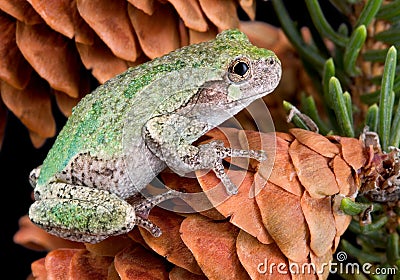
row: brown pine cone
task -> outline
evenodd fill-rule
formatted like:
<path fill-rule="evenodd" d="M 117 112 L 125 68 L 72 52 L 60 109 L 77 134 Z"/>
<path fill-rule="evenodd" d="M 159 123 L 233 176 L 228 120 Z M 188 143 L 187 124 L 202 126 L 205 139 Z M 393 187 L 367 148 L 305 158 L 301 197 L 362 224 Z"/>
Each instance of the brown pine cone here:
<path fill-rule="evenodd" d="M 332 259 L 341 237 L 346 230 L 352 218 L 339 210 L 340 200 L 344 196 L 353 199 L 362 186 L 360 180 L 370 173 L 382 152 L 360 139 L 335 136 L 324 136 L 300 129 L 291 129 L 289 133 L 264 133 L 225 128 L 211 130 L 200 142 L 218 139 L 235 148 L 249 149 L 264 149 L 270 160 L 260 163 L 250 160 L 248 167 L 246 162 L 231 160 L 231 166 L 236 165 L 228 173 L 232 181 L 240 186 L 238 193 L 212 208 L 191 214 L 181 214 L 156 207 L 150 212 L 149 218 L 162 229 L 163 234 L 156 238 L 140 227 L 125 235 L 111 237 L 97 244 L 85 244 L 86 249 L 54 249 L 45 258 L 32 263 L 33 279 L 47 279 L 60 274 L 70 277 L 64 279 L 84 279 L 93 272 L 101 279 L 295 279 L 326 279 L 329 272 L 327 265 Z M 213 173 L 196 172 L 197 178 L 183 178 L 167 171 L 161 173 L 161 178 L 167 186 L 181 191 L 192 192 L 206 191 L 215 188 L 221 192 L 206 193 L 210 202 L 214 204 L 223 190 Z M 308 273 L 296 273 L 288 268 L 301 267 L 307 264 L 319 271 L 325 266 L 322 274 Z"/>

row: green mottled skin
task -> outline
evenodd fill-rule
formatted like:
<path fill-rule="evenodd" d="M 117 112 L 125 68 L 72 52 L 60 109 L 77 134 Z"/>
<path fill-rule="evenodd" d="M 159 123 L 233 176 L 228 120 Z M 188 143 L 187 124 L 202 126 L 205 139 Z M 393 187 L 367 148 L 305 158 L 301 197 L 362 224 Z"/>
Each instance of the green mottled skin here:
<path fill-rule="evenodd" d="M 126 116 L 132 107 L 141 104 L 133 104 L 135 93 L 146 94 L 142 89 L 158 78 L 175 70 L 185 71 L 185 68 L 198 68 L 202 67 L 213 68 L 217 70 L 226 70 L 229 59 L 245 53 L 252 59 L 256 60 L 262 57 L 275 56 L 272 52 L 251 45 L 246 36 L 237 30 L 230 30 L 219 35 L 215 40 L 182 48 L 169 54 L 146 63 L 134 68 L 129 69 L 125 72 L 108 81 L 93 92 L 84 97 L 78 105 L 74 108 L 73 113 L 60 133 L 54 145 L 43 163 L 37 185 L 46 185 L 55 175 L 63 170 L 71 159 L 79 152 L 86 151 L 108 158 L 121 156 L 122 151 L 122 131 Z M 178 108 L 182 104 L 178 103 L 174 105 Z M 176 108 L 167 108 L 171 110 Z"/>

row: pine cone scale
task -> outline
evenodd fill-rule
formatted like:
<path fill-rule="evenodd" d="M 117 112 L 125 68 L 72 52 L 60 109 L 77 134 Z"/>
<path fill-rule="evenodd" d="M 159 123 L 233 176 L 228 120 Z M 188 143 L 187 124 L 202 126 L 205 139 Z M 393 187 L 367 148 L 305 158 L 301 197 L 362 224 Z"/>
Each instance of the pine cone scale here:
<path fill-rule="evenodd" d="M 335 176 L 329 167 L 327 158 L 324 157 L 302 144 L 296 139 L 291 144 L 289 150 L 290 157 L 296 170 L 297 175 L 301 183 L 313 198 L 323 198 L 327 196 L 333 195 L 339 192 L 339 188 L 336 182 Z M 319 174 L 319 177 L 314 175 Z"/>
<path fill-rule="evenodd" d="M 240 261 L 250 276 L 252 280 L 265 279 L 291 280 L 290 273 L 285 269 L 286 273 L 276 273 L 276 267 L 272 269 L 267 265 L 276 264 L 285 264 L 288 268 L 288 261 L 287 259 L 280 250 L 275 243 L 266 245 L 259 242 L 252 236 L 241 230 L 238 236 L 236 243 L 237 253 Z"/>
<path fill-rule="evenodd" d="M 297 196 L 301 196 L 303 191 L 297 176 L 296 171 L 291 161 L 289 153 L 289 147 L 290 143 L 279 136 L 280 137 L 276 137 L 276 151 L 273 169 L 268 177 L 268 170 L 264 164 L 260 164 L 258 171 L 261 177 L 266 178 L 272 183 Z"/>
<path fill-rule="evenodd" d="M 174 7 L 182 19 L 185 25 L 190 29 L 195 30 L 199 32 L 206 32 L 208 29 L 208 25 L 206 20 L 202 12 L 199 2 L 196 0 L 168 0 Z"/>
<path fill-rule="evenodd" d="M 77 8 L 81 16 L 105 43 L 117 57 L 129 61 L 134 61 L 140 56 L 140 49 L 136 41 L 135 34 L 132 29 L 128 15 L 126 11 L 127 2 L 125 0 L 105 1 L 99 1 L 95 2 L 86 0 L 77 0 Z"/>
<path fill-rule="evenodd" d="M 328 158 L 333 158 L 339 153 L 339 149 L 334 143 L 330 142 L 327 138 L 322 135 L 313 133 L 314 132 L 296 128 L 294 128 L 289 130 L 291 134 L 293 134 L 298 141 L 305 146 L 306 146 L 321 155 Z"/>
<path fill-rule="evenodd" d="M 305 191 L 301 199 L 301 208 L 307 223 L 310 234 L 310 248 L 313 253 L 318 257 L 322 256 L 328 252 L 332 247 L 333 241 L 336 234 L 336 226 L 334 217 L 332 212 L 331 201 L 331 197 L 328 196 L 324 198 L 320 199 L 316 199 L 311 197 L 307 191 Z"/>
<path fill-rule="evenodd" d="M 0 57 L 2 58 L 0 62 L 0 79 L 6 82 L 15 88 L 21 90 L 26 87 L 29 81 L 32 70 L 32 68 L 22 55 L 16 44 L 15 36 L 16 28 L 16 23 L 9 18 L 5 13 L 0 12 L 0 40 L 2 43 L 0 47 Z"/>
<path fill-rule="evenodd" d="M 247 273 L 242 266 L 236 254 L 236 239 L 239 232 L 238 228 L 227 222 L 220 223 L 212 221 L 199 215 L 195 215 L 187 218 L 181 223 L 181 237 L 185 244 L 192 252 L 195 258 L 205 275 L 210 279 L 244 279 L 242 280 L 250 279 Z"/>
<path fill-rule="evenodd" d="M 18 90 L 3 82 L 1 85 L 1 94 L 3 101 L 8 108 L 23 122 L 26 127 L 44 138 L 51 137 L 56 134 L 56 125 L 52 115 L 51 104 L 49 89 L 43 81 L 37 77 L 31 79 L 25 90 Z"/>
<path fill-rule="evenodd" d="M 178 22 L 170 5 L 158 5 L 153 14 L 149 15 L 129 4 L 128 9 L 129 17 L 133 27 L 135 30 L 144 53 L 151 59 L 164 55 L 180 47 L 180 38 L 178 28 Z"/>
<path fill-rule="evenodd" d="M 71 1 L 67 0 L 46 1 L 36 0 L 27 0 L 27 1 L 46 23 L 49 26 L 56 31 L 62 34 L 70 39 L 72 39 L 75 33 L 75 28 L 72 15 L 73 12 L 72 9 L 76 9 L 75 5 L 71 4 Z"/>
<path fill-rule="evenodd" d="M 16 35 L 16 41 L 18 46 L 25 58 L 32 66 L 41 77 L 48 81 L 51 87 L 65 93 L 74 98 L 79 98 L 79 71 L 76 71 L 79 67 L 78 57 L 75 50 L 71 49 L 71 46 L 65 37 L 53 31 L 45 25 L 38 25 L 30 26 L 21 22 L 17 22 Z"/>
<path fill-rule="evenodd" d="M 157 207 L 152 210 L 149 217 L 151 221 L 159 226 L 163 233 L 160 237 L 157 238 L 152 236 L 149 232 L 142 228 L 139 228 L 140 232 L 148 246 L 158 254 L 166 258 L 170 262 L 191 272 L 199 275 L 203 274 L 200 268 L 196 262 L 192 254 L 183 242 L 180 236 L 179 230 L 184 217 L 178 215 L 172 212 L 166 211 Z"/>
<path fill-rule="evenodd" d="M 30 25 L 41 23 L 43 22 L 42 18 L 40 16 L 32 7 L 26 0 L 3 0 L 1 1 L 0 2 L 0 10 L 1 10 L 7 13 L 20 21 Z"/>
<path fill-rule="evenodd" d="M 122 280 L 134 279 L 155 280 L 164 280 L 168 279 L 168 274 L 166 270 L 165 265 L 161 257 L 156 256 L 152 254 L 141 246 L 136 245 L 134 246 L 128 247 L 121 251 L 115 256 L 114 263 L 115 268 L 119 275 Z"/>
<path fill-rule="evenodd" d="M 230 218 L 230 222 L 243 230 L 256 237 L 261 243 L 268 244 L 273 242 L 273 240 L 263 225 L 259 209 L 254 198 L 249 196 L 249 194 L 253 186 L 254 177 L 254 173 L 245 173 L 238 171 L 230 171 L 228 173 L 233 183 L 240 186 L 238 194 L 234 196 L 232 196 L 225 200 L 226 196 L 225 191 L 221 188 L 216 187 L 219 185 L 220 181 L 214 174 L 209 173 L 205 176 L 200 176 L 198 171 L 197 175 L 199 182 L 203 190 L 207 192 L 207 195 L 212 205 L 215 205 L 215 209 L 225 217 Z M 209 191 L 215 188 L 218 188 L 219 193 Z M 220 202 L 224 200 L 221 204 Z"/>
<path fill-rule="evenodd" d="M 309 249 L 307 245 L 309 238 L 308 230 L 303 213 L 301 210 L 301 202 L 300 197 L 296 196 L 269 182 L 268 182 L 256 197 L 257 204 L 260 210 L 263 223 L 265 227 L 285 256 L 292 260 L 301 261 L 307 258 L 309 253 Z"/>

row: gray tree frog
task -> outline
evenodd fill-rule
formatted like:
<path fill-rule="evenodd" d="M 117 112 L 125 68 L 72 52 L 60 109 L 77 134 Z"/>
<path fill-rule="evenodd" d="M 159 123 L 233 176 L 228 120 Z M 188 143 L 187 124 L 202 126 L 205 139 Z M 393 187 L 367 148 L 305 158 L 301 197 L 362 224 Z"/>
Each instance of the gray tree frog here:
<path fill-rule="evenodd" d="M 219 140 L 197 146 L 192 145 L 198 138 L 244 108 L 255 100 L 273 91 L 279 83 L 281 75 L 280 61 L 272 51 L 253 46 L 245 35 L 237 30 L 228 30 L 220 33 L 214 40 L 184 47 L 166 55 L 132 68 L 108 81 L 83 98 L 74 109 L 66 124 L 59 134 L 42 165 L 30 172 L 30 181 L 34 188 L 35 201 L 29 209 L 29 217 L 37 225 L 58 236 L 75 241 L 96 243 L 110 236 L 129 232 L 136 225 L 143 227 L 157 237 L 162 231 L 148 219 L 149 212 L 155 205 L 174 197 L 178 197 L 182 194 L 173 190 L 150 197 L 141 197 L 140 193 L 166 166 L 180 174 L 202 169 L 212 169 L 224 185 L 228 194 L 235 194 L 238 190 L 224 171 L 222 160 L 227 157 L 250 157 L 261 161 L 266 159 L 264 151 L 242 150 L 226 148 Z"/>

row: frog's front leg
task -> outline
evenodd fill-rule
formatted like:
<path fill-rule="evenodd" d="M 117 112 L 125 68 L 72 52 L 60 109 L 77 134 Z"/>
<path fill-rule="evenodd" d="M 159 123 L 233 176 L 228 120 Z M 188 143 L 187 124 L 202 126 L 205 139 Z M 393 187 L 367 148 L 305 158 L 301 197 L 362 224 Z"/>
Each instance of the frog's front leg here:
<path fill-rule="evenodd" d="M 143 137 L 148 148 L 158 157 L 162 160 L 175 172 L 181 175 L 194 171 L 202 169 L 212 169 L 216 175 L 224 185 L 228 194 L 236 194 L 238 190 L 236 185 L 232 183 L 228 176 L 225 172 L 222 160 L 227 157 L 240 157 L 253 158 L 259 161 L 265 160 L 266 156 L 265 152 L 261 150 L 245 150 L 229 148 L 225 147 L 222 141 L 215 140 L 208 143 L 200 145 L 196 147 L 190 144 L 210 129 L 210 125 L 178 114 L 170 114 L 161 116 L 154 117 L 147 122 L 143 129 Z"/>
<path fill-rule="evenodd" d="M 143 199 L 133 206 L 116 195 L 107 191 L 84 186 L 78 186 L 59 182 L 55 182 L 48 185 L 36 187 L 34 192 L 36 201 L 31 205 L 29 212 L 29 217 L 33 222 L 47 231 L 63 238 L 75 241 L 82 242 L 96 243 L 112 235 L 117 235 L 129 232 L 136 225 L 146 228 L 153 235 L 157 237 L 161 235 L 161 230 L 149 220 L 147 218 L 148 213 L 153 206 L 161 202 L 177 195 L 171 191 L 157 196 Z"/>

